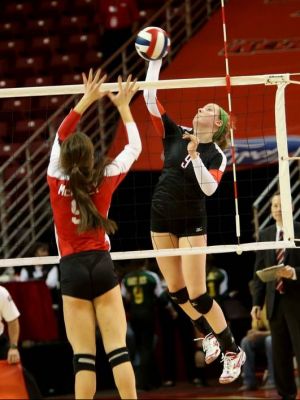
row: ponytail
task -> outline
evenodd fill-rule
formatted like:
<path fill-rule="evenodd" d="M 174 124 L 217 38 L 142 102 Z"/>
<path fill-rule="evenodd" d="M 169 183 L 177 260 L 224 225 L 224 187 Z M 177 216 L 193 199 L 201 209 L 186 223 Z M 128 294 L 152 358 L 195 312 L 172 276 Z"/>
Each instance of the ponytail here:
<path fill-rule="evenodd" d="M 90 193 L 94 191 L 98 186 L 103 178 L 105 166 L 108 162 L 102 162 L 102 166 L 98 165 L 96 170 L 92 167 L 93 145 L 89 138 L 85 134 L 79 133 L 75 133 L 61 144 L 61 154 L 60 158 L 61 166 L 64 171 L 69 177 L 69 187 L 76 202 L 76 207 L 79 212 L 78 225 L 78 232 L 82 233 L 89 230 L 100 228 L 104 229 L 107 234 L 115 233 L 117 226 L 114 221 L 104 217 L 100 214 L 91 198 Z"/>

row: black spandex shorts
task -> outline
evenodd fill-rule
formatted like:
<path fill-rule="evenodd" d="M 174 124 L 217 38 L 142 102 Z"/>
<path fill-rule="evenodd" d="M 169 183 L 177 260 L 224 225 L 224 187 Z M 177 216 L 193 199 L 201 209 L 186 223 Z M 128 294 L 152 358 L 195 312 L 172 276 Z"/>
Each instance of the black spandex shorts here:
<path fill-rule="evenodd" d="M 87 251 L 62 257 L 60 261 L 61 289 L 62 295 L 66 295 L 87 300 L 91 300 L 105 293 L 118 285 L 118 281 L 112 260 L 109 252 L 105 251 Z"/>
<path fill-rule="evenodd" d="M 171 233 L 178 237 L 182 237 L 203 235 L 207 233 L 207 221 L 206 214 L 202 212 L 202 215 L 185 217 L 186 216 L 181 216 L 179 212 L 175 214 L 174 211 L 166 210 L 159 210 L 159 208 L 151 206 L 151 231 L 154 232 L 162 233 L 166 232 Z"/>

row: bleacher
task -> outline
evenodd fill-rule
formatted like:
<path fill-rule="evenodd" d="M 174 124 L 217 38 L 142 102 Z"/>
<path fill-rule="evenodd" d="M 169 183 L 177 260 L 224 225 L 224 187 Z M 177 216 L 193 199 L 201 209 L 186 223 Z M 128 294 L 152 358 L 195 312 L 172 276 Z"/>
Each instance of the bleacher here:
<path fill-rule="evenodd" d="M 8 88 L 41 87 L 78 84 L 82 83 L 81 72 L 102 66 L 108 74 L 108 81 L 118 74 L 125 76 L 131 73 L 138 77 L 144 74 L 145 63 L 134 50 L 134 36 L 118 51 L 123 61 L 112 72 L 109 63 L 101 59 L 101 35 L 96 20 L 95 2 L 88 0 L 37 2 L 9 0 L 1 3 L 0 28 L 3 33 L 0 42 L 1 72 L 0 89 Z M 32 242 L 36 241 L 51 225 L 51 214 L 48 202 L 48 193 L 45 175 L 50 144 L 60 121 L 75 101 L 76 96 L 52 95 L 42 96 L 1 98 L 0 103 L 0 185 L 0 211 L 1 227 L 0 231 L 1 255 L 7 257 L 16 257 L 24 255 Z M 193 33 L 206 22 L 210 12 L 218 2 L 214 0 L 197 0 L 192 3 L 188 1 L 168 0 L 164 2 L 143 0 L 138 2 L 141 17 L 140 26 L 149 25 L 160 26 L 169 31 L 173 47 L 164 62 L 169 62 Z M 106 152 L 114 135 L 117 118 L 114 109 L 92 110 L 83 117 L 89 120 L 88 129 L 95 134 L 94 139 L 96 147 L 102 152 Z M 15 237 L 16 224 L 19 228 L 19 234 Z M 99 143 L 99 131 L 102 139 Z M 111 107 L 109 103 L 103 107 Z M 37 201 L 42 199 L 42 205 Z"/>

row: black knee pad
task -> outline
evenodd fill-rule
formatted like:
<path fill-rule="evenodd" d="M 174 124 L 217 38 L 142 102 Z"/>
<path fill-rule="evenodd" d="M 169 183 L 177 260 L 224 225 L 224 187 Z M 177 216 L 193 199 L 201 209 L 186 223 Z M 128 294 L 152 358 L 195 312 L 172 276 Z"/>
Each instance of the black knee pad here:
<path fill-rule="evenodd" d="M 189 297 L 188 292 L 186 288 L 186 287 L 183 288 L 175 292 L 169 292 L 169 295 L 174 302 L 174 303 L 179 304 L 184 304 L 189 301 Z"/>
<path fill-rule="evenodd" d="M 73 359 L 73 365 L 75 375 L 79 371 L 83 370 L 96 371 L 96 359 L 95 355 L 89 354 L 74 354 Z"/>
<path fill-rule="evenodd" d="M 195 299 L 191 300 L 190 301 L 192 305 L 198 312 L 202 314 L 207 314 L 211 309 L 213 304 L 213 300 L 205 291 L 205 293 L 201 295 Z"/>
<path fill-rule="evenodd" d="M 129 353 L 127 347 L 123 347 L 114 350 L 107 354 L 108 359 L 111 366 L 111 368 L 113 368 L 118 365 L 122 363 L 124 363 L 130 361 Z"/>

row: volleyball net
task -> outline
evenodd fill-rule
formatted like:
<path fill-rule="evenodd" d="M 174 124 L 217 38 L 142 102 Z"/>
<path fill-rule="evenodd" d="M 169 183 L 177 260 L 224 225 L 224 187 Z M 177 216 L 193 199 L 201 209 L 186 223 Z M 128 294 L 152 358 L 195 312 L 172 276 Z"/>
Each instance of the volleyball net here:
<path fill-rule="evenodd" d="M 299 146 L 297 101 L 300 93 L 298 77 L 287 74 L 231 77 L 233 113 L 236 119 L 236 129 L 231 131 L 230 145 L 226 152 L 228 163 L 227 172 L 235 182 L 225 179 L 215 195 L 207 198 L 209 242 L 208 247 L 194 247 L 179 249 L 152 250 L 150 239 L 150 211 L 151 195 L 162 165 L 162 152 L 161 139 L 155 133 L 142 96 L 138 94 L 132 103 L 132 111 L 141 134 L 143 149 L 140 157 L 127 177 L 114 194 L 110 216 L 117 221 L 120 229 L 116 236 L 111 238 L 112 248 L 111 255 L 114 260 L 136 259 L 189 254 L 242 252 L 295 246 L 293 223 L 293 201 L 290 182 L 290 161 L 297 159 L 294 154 Z M 32 244 L 53 228 L 46 174 L 50 148 L 58 125 L 83 92 L 83 85 L 0 89 L 1 131 L 0 201 L 1 235 L 0 267 L 58 263 L 59 257 L 55 256 L 38 258 L 26 257 Z M 243 235 L 244 230 L 253 231 L 249 217 L 250 209 L 244 214 L 239 205 L 246 197 L 251 203 L 255 200 L 257 180 L 251 180 L 239 191 L 239 171 L 259 167 L 263 172 L 277 164 L 282 206 L 283 223 L 285 235 L 283 242 L 256 242 L 248 240 L 250 235 Z M 170 116 L 180 125 L 189 126 L 198 108 L 206 103 L 217 103 L 226 109 L 227 96 L 225 87 L 228 83 L 224 77 L 165 80 L 150 82 L 138 81 L 139 89 L 158 88 L 158 97 Z M 83 117 L 79 129 L 90 135 L 100 155 L 106 153 L 113 157 L 122 149 L 126 139 L 122 133 L 117 113 L 107 100 L 90 108 Z M 105 91 L 117 91 L 117 83 L 106 83 L 101 87 Z M 236 205 L 229 212 L 224 207 L 224 203 Z M 271 187 L 270 196 L 277 188 Z M 209 240 L 215 236 L 217 240 Z M 142 174 L 138 179 L 136 174 Z"/>

